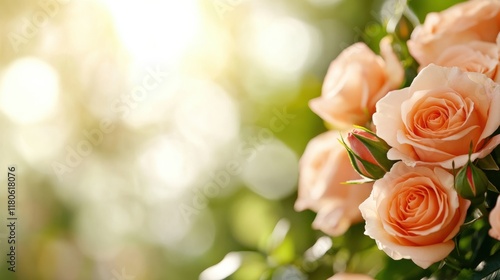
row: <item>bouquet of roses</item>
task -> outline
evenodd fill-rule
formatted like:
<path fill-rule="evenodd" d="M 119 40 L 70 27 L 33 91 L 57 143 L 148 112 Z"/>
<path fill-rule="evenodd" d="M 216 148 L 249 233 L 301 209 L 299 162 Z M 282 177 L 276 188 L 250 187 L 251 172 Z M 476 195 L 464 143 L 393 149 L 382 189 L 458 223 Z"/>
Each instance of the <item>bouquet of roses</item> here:
<path fill-rule="evenodd" d="M 312 226 L 332 236 L 342 236 L 354 223 L 365 222 L 364 234 L 375 241 L 376 246 L 394 260 L 409 259 L 423 271 L 419 276 L 437 279 L 493 279 L 500 274 L 500 201 L 500 83 L 500 0 L 473 0 L 455 5 L 441 12 L 428 14 L 423 24 L 416 26 L 411 33 L 411 11 L 406 7 L 396 20 L 397 24 L 389 22 L 387 35 L 380 42 L 380 56 L 376 54 L 364 43 L 357 43 L 344 50 L 331 64 L 324 82 L 321 96 L 310 101 L 310 108 L 326 122 L 330 130 L 310 141 L 301 159 L 300 166 L 299 195 L 295 205 L 296 210 L 312 209 L 317 214 Z M 371 277 L 383 277 L 374 273 Z"/>

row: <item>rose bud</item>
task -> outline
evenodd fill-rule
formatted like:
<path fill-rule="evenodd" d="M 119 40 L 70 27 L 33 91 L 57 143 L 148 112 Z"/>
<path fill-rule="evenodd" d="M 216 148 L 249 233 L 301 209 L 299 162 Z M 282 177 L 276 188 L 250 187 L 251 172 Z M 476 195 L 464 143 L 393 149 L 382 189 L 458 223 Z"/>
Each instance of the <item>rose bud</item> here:
<path fill-rule="evenodd" d="M 347 144 L 343 143 L 348 151 L 351 163 L 356 171 L 363 176 L 372 179 L 380 179 L 387 173 L 395 162 L 387 158 L 387 152 L 391 147 L 374 133 L 364 128 L 357 128 L 348 133 L 347 140 Z"/>
<path fill-rule="evenodd" d="M 485 198 L 484 194 L 487 190 L 489 183 L 488 179 L 485 173 L 479 168 L 473 164 L 470 160 L 465 166 L 460 169 L 456 175 L 455 183 L 455 187 L 460 196 L 471 201 L 474 204 L 479 204 L 483 202 Z"/>

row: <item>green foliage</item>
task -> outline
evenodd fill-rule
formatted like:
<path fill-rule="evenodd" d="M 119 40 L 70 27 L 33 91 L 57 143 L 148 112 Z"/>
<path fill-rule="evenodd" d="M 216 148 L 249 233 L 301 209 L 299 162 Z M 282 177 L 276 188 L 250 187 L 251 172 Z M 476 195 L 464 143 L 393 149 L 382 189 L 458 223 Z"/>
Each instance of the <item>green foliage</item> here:
<path fill-rule="evenodd" d="M 477 272 L 473 273 L 472 278 L 472 279 L 476 280 L 485 279 L 497 279 L 500 275 L 500 251 L 499 251 L 484 260 Z"/>
<path fill-rule="evenodd" d="M 421 279 L 421 278 L 429 275 L 429 271 L 421 269 L 421 268 L 415 265 L 412 261 L 403 259 L 398 261 L 388 258 L 386 258 L 383 269 L 375 276 L 375 279 L 386 280 L 384 279 L 404 280 L 417 279 Z"/>
<path fill-rule="evenodd" d="M 439 1 L 427 0 L 411 0 L 407 2 L 409 6 L 415 13 L 422 23 L 425 19 L 426 15 L 432 12 L 438 12 L 446 9 L 458 3 L 466 1 L 467 0 L 443 0 Z"/>

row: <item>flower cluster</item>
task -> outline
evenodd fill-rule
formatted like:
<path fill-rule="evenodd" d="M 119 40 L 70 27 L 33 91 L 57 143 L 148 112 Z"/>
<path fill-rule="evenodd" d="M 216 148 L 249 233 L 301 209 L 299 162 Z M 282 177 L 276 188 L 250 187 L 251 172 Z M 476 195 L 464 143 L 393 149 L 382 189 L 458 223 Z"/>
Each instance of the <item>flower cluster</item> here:
<path fill-rule="evenodd" d="M 321 96 L 310 101 L 310 108 L 326 122 L 331 130 L 312 140 L 308 145 L 301 160 L 297 210 L 310 209 L 318 213 L 312 226 L 334 236 L 342 235 L 354 222 L 365 221 L 365 235 L 375 240 L 376 246 L 394 260 L 410 259 L 423 270 L 442 260 L 436 270 L 445 269 L 446 264 L 453 263 L 456 270 L 467 269 L 476 273 L 497 253 L 500 245 L 478 251 L 475 238 L 483 232 L 493 241 L 500 240 L 500 204 L 496 205 L 500 183 L 500 173 L 498 165 L 500 161 L 500 103 L 500 0 L 475 0 L 458 4 L 438 13 L 429 13 L 423 24 L 415 27 L 408 42 L 398 38 L 397 34 L 389 34 L 380 41 L 381 56 L 376 55 L 363 43 L 357 43 L 344 50 L 331 64 L 325 79 Z M 409 77 L 403 52 L 394 52 L 406 48 L 415 66 L 416 74 Z M 456 257 L 452 253 L 465 249 L 458 246 L 461 241 L 467 240 L 466 249 L 474 253 Z"/>

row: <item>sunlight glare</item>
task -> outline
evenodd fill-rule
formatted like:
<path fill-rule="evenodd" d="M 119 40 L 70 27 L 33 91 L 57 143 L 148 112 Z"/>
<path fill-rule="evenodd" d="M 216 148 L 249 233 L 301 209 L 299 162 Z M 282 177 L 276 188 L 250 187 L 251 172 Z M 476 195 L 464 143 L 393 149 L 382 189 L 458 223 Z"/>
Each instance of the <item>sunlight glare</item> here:
<path fill-rule="evenodd" d="M 192 42 L 200 27 L 200 13 L 198 4 L 196 0 L 171 1 L 153 0 L 147 0 L 140 2 L 128 0 L 123 1 L 111 0 L 103 0 L 107 4 L 115 22 L 116 28 L 122 41 L 134 59 L 139 63 L 164 63 L 170 65 L 177 62 L 185 53 L 186 49 Z"/>
<path fill-rule="evenodd" d="M 31 57 L 25 57 L 14 61 L 9 65 L 0 81 L 0 110 L 8 116 L 13 121 L 20 124 L 30 124 L 39 122 L 53 115 L 54 111 L 57 107 L 59 94 L 59 76 L 55 69 L 47 63 L 37 58 Z"/>

